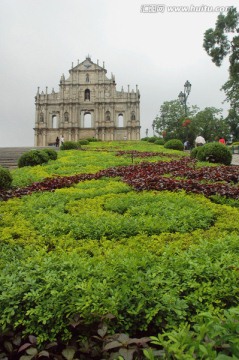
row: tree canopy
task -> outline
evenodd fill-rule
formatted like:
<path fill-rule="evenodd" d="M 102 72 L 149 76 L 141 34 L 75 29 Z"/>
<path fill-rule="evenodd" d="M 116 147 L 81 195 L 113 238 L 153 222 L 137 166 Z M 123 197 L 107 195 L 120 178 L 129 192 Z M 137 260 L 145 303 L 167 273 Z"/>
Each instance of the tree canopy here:
<path fill-rule="evenodd" d="M 201 110 L 195 105 L 187 107 L 187 117 L 185 117 L 184 110 L 178 100 L 174 100 L 170 101 L 166 101 L 161 105 L 159 113 L 153 121 L 153 125 L 157 134 L 167 139 L 177 138 L 183 141 L 188 140 L 192 145 L 197 136 L 200 135 L 204 137 L 206 141 L 213 141 L 217 140 L 221 137 L 228 139 L 230 132 L 230 123 L 223 119 L 222 114 L 222 109 L 218 109 L 213 107 L 206 107 L 205 109 Z"/>
<path fill-rule="evenodd" d="M 204 137 L 206 141 L 213 141 L 217 140 L 222 137 L 228 140 L 230 132 L 230 128 L 227 122 L 222 116 L 222 109 L 218 109 L 214 107 L 206 107 L 205 109 L 198 112 L 192 121 L 192 132 L 197 135 L 200 135 Z"/>
<path fill-rule="evenodd" d="M 187 118 L 185 115 L 184 109 L 178 100 L 173 100 L 169 101 L 166 101 L 161 105 L 159 113 L 156 117 L 153 123 L 156 133 L 157 133 L 167 139 L 178 138 L 184 141 L 188 138 L 189 134 L 188 130 L 191 119 L 199 109 L 197 106 L 187 107 Z"/>
<path fill-rule="evenodd" d="M 205 31 L 204 35 L 204 39 L 203 46 L 207 53 L 212 59 L 212 60 L 217 66 L 221 66 L 223 59 L 229 54 L 229 80 L 221 87 L 225 92 L 226 96 L 226 100 L 230 102 L 232 107 L 239 108 L 239 34 L 239 14 L 235 7 L 230 7 L 228 10 L 226 15 L 220 14 L 217 19 L 215 29 L 211 28 Z"/>

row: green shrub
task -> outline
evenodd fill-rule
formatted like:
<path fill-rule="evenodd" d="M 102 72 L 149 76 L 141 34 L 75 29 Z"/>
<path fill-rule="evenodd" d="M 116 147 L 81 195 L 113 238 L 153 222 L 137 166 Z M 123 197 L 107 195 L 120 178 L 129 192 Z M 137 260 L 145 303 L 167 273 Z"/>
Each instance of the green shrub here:
<path fill-rule="evenodd" d="M 229 309 L 237 304 L 238 289 L 236 285 L 238 280 L 238 236 L 230 235 L 225 240 L 202 241 L 185 249 L 178 248 L 177 244 L 168 243 L 161 255 L 157 256 L 145 248 L 144 252 L 137 246 L 133 249 L 128 240 L 123 246 L 102 240 L 98 248 L 96 242 L 88 243 L 88 250 L 84 255 L 74 251 L 49 251 L 43 248 L 37 250 L 33 248 L 22 249 L 14 244 L 14 248 L 5 248 L 4 258 L 0 257 L 5 269 L 0 272 L 0 285 L 2 293 L 0 299 L 0 330 L 23 328 L 25 334 L 36 334 L 39 345 L 45 341 L 54 341 L 60 337 L 66 340 L 71 336 L 69 324 L 80 324 L 80 330 L 87 330 L 87 325 L 91 327 L 107 314 L 115 314 L 115 319 L 110 325 L 111 332 L 127 331 L 132 337 L 141 331 L 154 333 L 160 328 L 161 332 L 179 328 L 179 323 L 193 321 L 195 316 L 201 312 L 211 311 L 217 314 L 222 309 Z M 238 339 L 238 317 L 236 317 L 232 331 L 235 340 Z M 149 237 L 145 237 L 144 241 L 150 245 Z"/>
<path fill-rule="evenodd" d="M 0 190 L 3 189 L 7 189 L 11 187 L 12 179 L 12 177 L 9 170 L 4 168 L 1 165 L 0 167 Z"/>
<path fill-rule="evenodd" d="M 154 143 L 158 145 L 164 145 L 165 143 L 164 139 L 159 139 L 154 142 Z"/>
<path fill-rule="evenodd" d="M 158 141 L 158 137 L 154 136 L 153 137 L 149 137 L 147 141 L 151 143 L 154 143 L 157 139 Z"/>
<path fill-rule="evenodd" d="M 54 149 L 50 149 L 49 148 L 41 150 L 41 151 L 45 152 L 48 156 L 50 160 L 56 160 L 58 155 L 56 151 Z"/>
<path fill-rule="evenodd" d="M 143 137 L 145 138 L 141 138 L 141 141 L 148 141 L 149 137 Z"/>
<path fill-rule="evenodd" d="M 190 155 L 190 156 L 192 159 L 196 159 L 197 157 L 198 151 L 199 151 L 201 147 L 196 147 L 192 149 Z"/>
<path fill-rule="evenodd" d="M 152 336 L 152 344 L 160 346 L 164 349 L 167 354 L 167 359 L 207 359 L 216 360 L 238 359 L 239 349 L 237 337 L 238 337 L 238 330 L 235 324 L 238 323 L 239 313 L 238 306 L 224 311 L 222 315 L 216 316 L 209 312 L 202 312 L 197 315 L 195 325 L 191 326 L 187 323 L 181 324 L 178 328 L 162 334 L 158 334 L 158 337 Z M 147 359 L 155 359 L 157 358 L 147 357 Z"/>
<path fill-rule="evenodd" d="M 201 147 L 201 148 L 197 153 L 197 159 L 201 161 L 206 161 L 214 163 L 221 163 L 225 165 L 229 165 L 231 164 L 232 156 L 231 152 L 225 145 L 218 143 L 208 143 Z"/>
<path fill-rule="evenodd" d="M 78 143 L 80 145 L 88 145 L 89 143 L 90 142 L 86 139 L 81 139 L 83 140 L 79 140 Z"/>
<path fill-rule="evenodd" d="M 80 146 L 77 142 L 71 141 L 65 141 L 60 147 L 61 150 L 69 150 L 76 149 L 80 148 Z"/>
<path fill-rule="evenodd" d="M 89 142 L 96 142 L 99 140 L 93 137 L 90 138 L 85 139 Z"/>
<path fill-rule="evenodd" d="M 43 164 L 48 162 L 49 158 L 48 154 L 46 152 L 38 150 L 30 150 L 22 155 L 19 159 L 18 162 L 18 167 L 20 168 L 26 166 L 34 166 Z"/>
<path fill-rule="evenodd" d="M 239 203 L 237 199 L 232 199 L 228 198 L 225 196 L 221 196 L 217 194 L 215 195 L 210 196 L 210 198 L 214 203 L 223 205 L 227 205 L 233 207 L 239 208 Z"/>
<path fill-rule="evenodd" d="M 183 151 L 184 147 L 182 141 L 177 139 L 170 139 L 172 140 L 168 140 L 164 145 L 165 148 L 170 149 L 178 150 Z"/>

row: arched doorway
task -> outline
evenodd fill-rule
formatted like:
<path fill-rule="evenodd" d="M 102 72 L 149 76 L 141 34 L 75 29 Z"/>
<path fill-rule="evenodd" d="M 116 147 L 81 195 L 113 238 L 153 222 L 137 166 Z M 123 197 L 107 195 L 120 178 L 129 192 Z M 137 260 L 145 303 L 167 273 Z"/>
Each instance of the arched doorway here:
<path fill-rule="evenodd" d="M 124 127 L 124 120 L 123 115 L 121 112 L 118 116 L 118 127 Z"/>
<path fill-rule="evenodd" d="M 57 115 L 53 115 L 52 118 L 52 128 L 56 129 L 57 127 L 58 129 L 58 120 Z"/>
<path fill-rule="evenodd" d="M 86 112 L 84 113 L 83 126 L 85 128 L 91 128 L 92 126 L 92 114 L 90 112 Z"/>

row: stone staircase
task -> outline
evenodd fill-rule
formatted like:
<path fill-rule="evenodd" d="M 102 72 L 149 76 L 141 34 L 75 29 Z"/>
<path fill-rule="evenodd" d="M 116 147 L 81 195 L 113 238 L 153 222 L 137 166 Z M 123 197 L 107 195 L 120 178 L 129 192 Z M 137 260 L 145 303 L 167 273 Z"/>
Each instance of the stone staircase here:
<path fill-rule="evenodd" d="M 32 146 L 34 147 L 0 147 L 0 166 L 2 166 L 9 169 L 13 169 L 17 168 L 18 160 L 22 154 L 30 150 L 39 150 L 47 147 L 36 147 Z M 55 149 L 57 149 L 54 147 L 49 147 Z"/>

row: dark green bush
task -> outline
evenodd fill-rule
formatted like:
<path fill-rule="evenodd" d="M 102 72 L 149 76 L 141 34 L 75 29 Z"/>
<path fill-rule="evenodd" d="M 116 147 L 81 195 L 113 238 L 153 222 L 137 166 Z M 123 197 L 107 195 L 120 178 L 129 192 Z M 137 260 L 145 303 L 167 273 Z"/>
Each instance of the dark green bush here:
<path fill-rule="evenodd" d="M 50 149 L 49 148 L 41 150 L 41 151 L 45 152 L 48 156 L 50 160 L 56 160 L 58 155 L 57 153 L 58 152 L 53 149 Z"/>
<path fill-rule="evenodd" d="M 149 137 L 143 137 L 145 138 L 141 138 L 141 141 L 148 141 Z"/>
<path fill-rule="evenodd" d="M 0 167 L 0 190 L 5 189 L 7 189 L 11 187 L 12 179 L 12 177 L 9 170 L 4 168 L 1 165 Z"/>
<path fill-rule="evenodd" d="M 99 140 L 93 137 L 91 138 L 90 138 L 85 139 L 89 142 L 96 142 Z"/>
<path fill-rule="evenodd" d="M 34 166 L 43 164 L 48 162 L 49 158 L 48 154 L 46 152 L 38 150 L 30 150 L 22 155 L 19 159 L 18 162 L 18 167 L 20 168 L 26 166 Z"/>
<path fill-rule="evenodd" d="M 220 163 L 225 165 L 229 165 L 231 164 L 232 156 L 231 152 L 225 145 L 218 143 L 209 143 L 202 146 L 199 151 L 198 149 L 197 155 L 197 159 L 201 161 L 206 161 L 214 163 Z"/>
<path fill-rule="evenodd" d="M 165 143 L 164 139 L 157 139 L 154 143 L 158 145 L 164 145 Z"/>
<path fill-rule="evenodd" d="M 196 159 L 197 157 L 198 151 L 199 151 L 201 147 L 196 147 L 192 149 L 190 155 L 190 156 L 192 159 Z"/>
<path fill-rule="evenodd" d="M 81 139 L 83 140 L 79 140 L 78 143 L 80 145 L 88 145 L 89 143 L 90 142 L 86 139 Z"/>
<path fill-rule="evenodd" d="M 170 149 L 178 150 L 183 151 L 184 147 L 182 141 L 178 139 L 170 139 L 172 140 L 168 140 L 164 145 L 165 148 Z"/>
<path fill-rule="evenodd" d="M 149 137 L 147 141 L 151 143 L 154 143 L 157 139 L 158 141 L 158 137 L 154 136 L 153 137 Z"/>
<path fill-rule="evenodd" d="M 80 146 L 77 142 L 71 141 L 65 141 L 60 147 L 61 150 L 69 150 L 76 149 L 80 148 Z"/>

